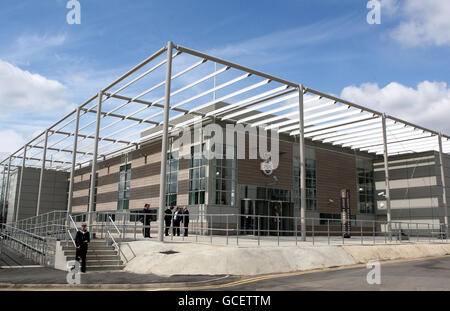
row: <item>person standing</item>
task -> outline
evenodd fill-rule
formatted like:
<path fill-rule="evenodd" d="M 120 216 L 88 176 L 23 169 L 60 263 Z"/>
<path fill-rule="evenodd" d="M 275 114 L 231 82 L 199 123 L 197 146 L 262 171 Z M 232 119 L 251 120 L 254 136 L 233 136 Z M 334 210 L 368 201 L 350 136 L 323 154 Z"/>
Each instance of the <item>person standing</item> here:
<path fill-rule="evenodd" d="M 82 224 L 82 229 L 77 231 L 75 239 L 76 249 L 76 260 L 79 262 L 81 258 L 81 272 L 86 272 L 86 257 L 88 249 L 88 244 L 90 241 L 90 234 L 85 223 Z"/>
<path fill-rule="evenodd" d="M 144 238 L 151 238 L 150 233 L 150 227 L 151 217 L 150 212 L 151 214 L 150 205 L 151 204 L 146 203 L 142 212 L 143 214 L 140 219 L 143 224 L 143 234 Z"/>
<path fill-rule="evenodd" d="M 172 221 L 173 229 L 173 236 L 178 235 L 176 236 L 180 236 L 180 225 L 182 213 L 179 209 L 179 207 L 175 207 L 175 211 L 173 215 L 173 223 Z"/>
<path fill-rule="evenodd" d="M 187 237 L 188 235 L 189 216 L 189 212 L 186 205 L 185 207 L 184 205 L 183 210 L 182 219 L 184 230 L 184 236 Z"/>
<path fill-rule="evenodd" d="M 169 236 L 169 232 L 172 221 L 172 211 L 174 208 L 172 205 L 165 210 L 165 218 L 164 216 L 165 224 L 165 236 Z"/>

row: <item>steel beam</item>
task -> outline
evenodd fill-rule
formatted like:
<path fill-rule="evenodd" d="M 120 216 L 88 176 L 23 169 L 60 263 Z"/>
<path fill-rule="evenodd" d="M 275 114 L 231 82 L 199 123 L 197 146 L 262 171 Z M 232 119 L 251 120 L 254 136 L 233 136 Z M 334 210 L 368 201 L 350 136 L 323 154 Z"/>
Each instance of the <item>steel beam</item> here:
<path fill-rule="evenodd" d="M 387 141 L 386 124 L 386 116 L 384 113 L 382 116 L 382 132 L 383 136 L 384 156 L 385 178 L 385 184 L 386 188 L 385 193 L 386 202 L 387 216 L 388 234 L 390 242 L 392 239 L 391 214 L 390 189 L 389 171 L 388 156 Z"/>
<path fill-rule="evenodd" d="M 78 136 L 79 126 L 80 112 L 80 108 L 77 108 L 75 125 L 74 138 L 72 154 L 72 164 L 70 173 L 69 188 L 68 197 L 67 210 L 68 214 L 71 214 L 72 210 L 73 191 L 74 181 L 75 170 L 77 154 Z"/>
<path fill-rule="evenodd" d="M 25 145 L 24 147 L 24 151 L 22 163 L 22 167 L 20 172 L 19 187 L 17 201 L 15 212 L 15 214 L 14 221 L 17 222 L 18 220 L 20 206 L 22 194 L 23 183 L 23 179 L 26 162 L 26 156 L 28 145 Z"/>
<path fill-rule="evenodd" d="M 158 240 L 162 242 L 164 241 L 164 213 L 166 202 L 166 190 L 167 161 L 168 139 L 168 132 L 170 108 L 171 79 L 172 69 L 172 59 L 173 43 L 169 40 L 167 47 L 166 79 L 165 92 L 164 118 L 163 127 L 163 132 L 161 154 L 161 162 L 160 185 L 160 194 L 159 192 L 160 199 L 159 201 L 160 203 L 158 216 L 159 220 Z"/>
<path fill-rule="evenodd" d="M 441 178 L 443 190 L 443 197 L 444 219 L 445 231 L 446 239 L 448 239 L 449 228 L 448 217 L 448 212 L 447 193 L 447 189 L 445 171 L 443 155 L 442 140 L 442 134 L 439 134 L 438 138 L 439 144 L 440 167 L 441 171 Z"/>
<path fill-rule="evenodd" d="M 38 195 L 36 211 L 36 216 L 38 216 L 40 211 L 40 209 L 42 190 L 43 178 L 45 169 L 46 159 L 47 154 L 48 138 L 49 130 L 47 129 L 44 134 L 44 145 L 42 163 L 40 175 Z"/>
<path fill-rule="evenodd" d="M 98 148 L 100 132 L 101 115 L 102 107 L 102 98 L 103 94 L 101 90 L 98 94 L 98 105 L 96 121 L 96 129 L 94 141 L 94 147 L 92 163 L 91 172 L 90 192 L 89 195 L 88 218 L 88 228 L 91 229 L 92 221 L 92 213 L 94 210 L 95 188 L 96 176 L 97 166 Z"/>

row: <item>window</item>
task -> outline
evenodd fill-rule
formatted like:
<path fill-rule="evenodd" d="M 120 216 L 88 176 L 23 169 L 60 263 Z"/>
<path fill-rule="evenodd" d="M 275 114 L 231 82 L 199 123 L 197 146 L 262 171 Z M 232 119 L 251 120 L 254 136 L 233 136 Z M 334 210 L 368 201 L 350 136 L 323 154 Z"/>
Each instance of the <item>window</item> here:
<path fill-rule="evenodd" d="M 118 203 L 117 208 L 118 210 L 122 210 L 129 209 L 130 188 L 131 172 L 131 164 L 125 164 L 120 167 L 119 177 L 118 192 Z"/>
<path fill-rule="evenodd" d="M 235 196 L 236 172 L 235 174 L 236 163 L 235 159 L 228 159 L 225 157 L 226 153 L 226 145 L 223 146 L 223 159 L 217 159 L 217 158 L 213 160 L 213 169 L 214 179 L 213 186 L 214 188 L 212 192 L 213 196 L 212 203 L 220 205 L 230 205 L 234 206 L 235 202 Z"/>
<path fill-rule="evenodd" d="M 316 178 L 316 161 L 313 159 L 306 159 L 305 168 L 306 166 L 306 210 L 317 210 L 317 201 Z M 296 208 L 300 208 L 300 176 L 299 159 L 297 156 L 294 160 L 294 194 L 295 198 L 294 202 Z"/>
<path fill-rule="evenodd" d="M 98 183 L 98 173 L 96 173 L 95 176 L 94 194 L 93 211 L 96 211 L 97 193 Z M 90 175 L 90 178 L 88 192 L 88 208 L 89 210 L 90 200 L 90 193 L 91 189 L 92 175 Z"/>
<path fill-rule="evenodd" d="M 205 204 L 206 180 L 206 171 L 207 161 L 202 152 L 198 153 L 195 152 L 195 146 L 191 146 L 191 154 L 189 176 L 190 185 L 189 190 L 189 204 L 192 205 L 201 204 Z M 202 150 L 204 150 L 205 146 L 206 145 L 202 144 Z"/>
<path fill-rule="evenodd" d="M 357 169 L 358 178 L 358 212 L 362 214 L 372 214 L 375 212 L 374 203 L 374 175 L 372 169 L 362 168 Z"/>
<path fill-rule="evenodd" d="M 169 152 L 168 155 L 167 160 L 166 191 L 166 206 L 173 206 L 177 205 L 177 196 L 178 174 L 178 169 L 179 165 L 178 156 L 178 152 Z"/>

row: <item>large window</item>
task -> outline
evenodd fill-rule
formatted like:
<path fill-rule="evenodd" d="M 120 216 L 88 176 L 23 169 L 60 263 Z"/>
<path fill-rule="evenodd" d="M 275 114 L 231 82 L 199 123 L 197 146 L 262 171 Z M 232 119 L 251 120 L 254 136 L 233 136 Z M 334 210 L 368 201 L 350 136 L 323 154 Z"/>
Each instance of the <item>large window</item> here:
<path fill-rule="evenodd" d="M 365 168 L 357 168 L 358 176 L 358 212 L 362 214 L 372 214 L 375 212 L 374 203 L 374 177 L 373 170 Z"/>
<path fill-rule="evenodd" d="M 235 159 L 226 159 L 226 144 L 223 147 L 223 159 L 215 159 L 212 161 L 213 165 L 213 169 L 212 171 L 214 175 L 213 178 L 214 178 L 212 194 L 215 196 L 211 199 L 213 204 L 224 205 L 230 205 L 234 206 L 235 202 L 235 193 L 236 175 L 235 171 L 236 167 L 236 163 Z"/>
<path fill-rule="evenodd" d="M 178 159 L 178 151 L 168 153 L 167 161 L 166 190 L 166 206 L 173 206 L 177 205 L 178 175 L 179 162 Z"/>
<path fill-rule="evenodd" d="M 305 164 L 306 168 L 306 210 L 317 210 L 317 201 L 316 178 L 316 161 L 313 159 L 307 159 Z M 300 177 L 299 158 L 297 157 L 294 161 L 294 183 L 295 207 L 300 209 Z"/>
<path fill-rule="evenodd" d="M 202 151 L 198 152 L 195 151 L 196 146 L 191 146 L 191 154 L 189 176 L 190 185 L 189 190 L 189 205 L 205 204 L 206 180 L 206 171 L 207 161 L 202 152 L 206 146 L 202 143 Z"/>
<path fill-rule="evenodd" d="M 130 188 L 131 172 L 131 164 L 125 164 L 120 167 L 119 179 L 118 190 L 118 204 L 117 208 L 118 210 L 122 210 L 129 209 Z"/>

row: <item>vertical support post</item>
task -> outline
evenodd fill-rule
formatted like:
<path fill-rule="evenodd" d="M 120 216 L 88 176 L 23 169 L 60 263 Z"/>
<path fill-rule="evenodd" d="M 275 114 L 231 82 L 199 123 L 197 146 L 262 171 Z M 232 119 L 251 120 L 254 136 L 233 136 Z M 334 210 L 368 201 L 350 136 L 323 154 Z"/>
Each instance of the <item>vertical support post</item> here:
<path fill-rule="evenodd" d="M 163 125 L 163 133 L 161 153 L 161 162 L 160 185 L 160 194 L 159 219 L 159 223 L 158 240 L 163 243 L 164 239 L 164 210 L 166 203 L 166 187 L 167 161 L 168 139 L 168 127 L 170 108 L 171 77 L 172 71 L 172 57 L 173 43 L 169 40 L 167 47 L 166 77 L 165 88 L 164 120 Z"/>
<path fill-rule="evenodd" d="M 2 201 L 2 210 L 0 214 L 2 221 L 0 221 L 6 223 L 6 221 L 3 216 L 3 212 L 5 208 L 5 204 L 6 200 L 5 201 L 6 195 L 6 183 L 5 185 L 6 179 L 6 165 L 3 166 L 2 183 L 1 195 Z"/>
<path fill-rule="evenodd" d="M 37 203 L 36 212 L 36 216 L 38 216 L 40 211 L 41 200 L 42 190 L 43 179 L 45 168 L 47 152 L 48 140 L 48 135 L 49 131 L 48 128 L 45 132 L 45 137 L 43 153 L 42 163 L 40 175 L 39 186 Z"/>
<path fill-rule="evenodd" d="M 386 200 L 387 218 L 387 228 L 389 239 L 390 242 L 392 239 L 391 215 L 391 211 L 390 190 L 389 167 L 388 160 L 387 137 L 386 124 L 386 116 L 384 113 L 382 116 L 382 125 L 384 153 L 384 157 L 385 177 L 385 189 L 386 187 L 385 196 Z"/>
<path fill-rule="evenodd" d="M 103 92 L 101 91 L 97 95 L 98 101 L 96 120 L 96 128 L 94 146 L 93 156 L 91 170 L 91 175 L 90 190 L 89 197 L 88 216 L 87 223 L 89 230 L 91 230 L 92 222 L 92 217 L 94 209 L 95 190 L 96 176 L 97 168 L 98 148 L 100 132 L 101 115 L 102 109 L 102 102 Z"/>
<path fill-rule="evenodd" d="M 81 107 L 77 107 L 76 112 L 75 129 L 74 134 L 74 138 L 72 154 L 72 163 L 70 175 L 69 186 L 68 198 L 67 209 L 67 213 L 70 214 L 72 213 L 73 190 L 74 186 L 74 178 L 76 162 L 77 154 L 78 134 L 79 130 L 80 108 Z"/>
<path fill-rule="evenodd" d="M 439 134 L 438 138 L 439 142 L 439 152 L 440 160 L 441 178 L 443 190 L 442 197 L 443 202 L 444 214 L 444 230 L 446 238 L 448 239 L 449 230 L 448 215 L 447 191 L 446 178 L 445 174 L 445 170 L 443 158 L 442 137 L 442 134 Z"/>
<path fill-rule="evenodd" d="M 18 221 L 19 211 L 23 184 L 23 178 L 26 161 L 27 151 L 28 145 L 25 145 L 24 148 L 24 152 L 23 157 L 22 166 L 20 174 L 18 195 L 16 208 L 15 210 L 15 214 L 14 221 Z"/>
<path fill-rule="evenodd" d="M 305 153 L 304 125 L 304 100 L 303 96 L 304 94 L 304 90 L 303 85 L 299 85 L 299 139 L 299 147 L 300 167 L 299 165 L 300 173 L 300 204 L 301 208 L 300 212 L 301 220 L 301 240 L 306 242 L 306 176 Z"/>
<path fill-rule="evenodd" d="M 4 220 L 4 224 L 5 223 L 7 222 L 6 215 L 7 214 L 6 207 L 7 202 L 9 199 L 10 182 L 11 166 L 12 157 L 9 158 L 8 167 L 8 171 L 6 181 L 5 189 L 5 193 L 3 205 L 3 214 L 2 216 Z"/>

